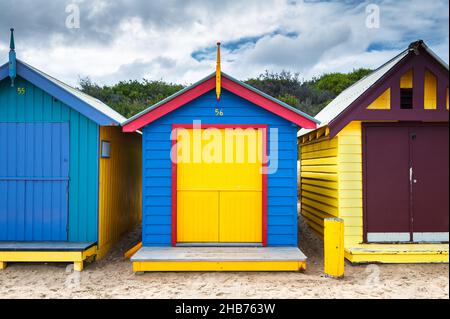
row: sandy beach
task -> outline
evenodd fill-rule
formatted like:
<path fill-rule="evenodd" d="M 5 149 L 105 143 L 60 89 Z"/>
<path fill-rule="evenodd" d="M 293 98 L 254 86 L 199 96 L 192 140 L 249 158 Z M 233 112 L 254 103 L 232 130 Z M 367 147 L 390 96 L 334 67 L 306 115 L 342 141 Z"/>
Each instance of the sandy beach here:
<path fill-rule="evenodd" d="M 8 264 L 8 268 L 0 273 L 0 298 L 121 298 L 134 299 L 157 298 L 449 298 L 449 264 L 407 265 L 367 265 L 353 266 L 346 263 L 345 278 L 340 280 L 326 278 L 323 273 L 322 242 L 308 229 L 300 217 L 299 235 L 300 247 L 308 257 L 308 270 L 302 273 L 276 273 L 250 272 L 212 273 L 203 272 L 193 273 L 146 273 L 142 275 L 135 275 L 131 269 L 131 263 L 123 257 L 123 253 L 139 240 L 140 229 L 127 234 L 115 247 L 105 259 L 88 265 L 82 273 L 74 273 L 67 264 L 24 264 L 16 263 Z"/>

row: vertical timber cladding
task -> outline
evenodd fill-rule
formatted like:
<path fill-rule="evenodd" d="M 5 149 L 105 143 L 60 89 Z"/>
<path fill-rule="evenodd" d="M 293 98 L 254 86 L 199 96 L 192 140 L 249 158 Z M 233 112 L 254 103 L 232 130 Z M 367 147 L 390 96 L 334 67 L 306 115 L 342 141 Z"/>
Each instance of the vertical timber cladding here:
<path fill-rule="evenodd" d="M 102 258 L 109 249 L 120 237 L 125 232 L 129 230 L 140 222 L 141 218 L 141 200 L 142 202 L 141 190 L 142 172 L 141 135 L 137 133 L 123 133 L 120 127 L 116 126 L 101 126 L 100 131 L 99 186 L 99 226 L 98 251 L 97 258 Z M 109 143 L 109 155 L 102 149 L 104 142 Z"/>
<path fill-rule="evenodd" d="M 68 223 L 69 150 L 69 123 L 54 123 L 50 122 L 36 123 L 0 123 L 0 175 L 0 241 L 66 241 L 68 237 L 67 227 Z"/>
<path fill-rule="evenodd" d="M 15 88 L 11 88 L 9 79 L 0 81 L 0 122 L 7 123 L 51 123 L 67 123 L 69 130 L 69 175 L 68 240 L 73 242 L 78 241 L 97 241 L 97 232 L 98 166 L 92 164 L 98 161 L 98 142 L 99 126 L 94 122 L 29 82 L 18 76 Z M 18 94 L 17 88 L 23 89 L 24 94 Z"/>
<path fill-rule="evenodd" d="M 449 181 L 448 163 L 449 159 L 448 150 L 448 124 L 364 124 L 364 140 L 365 158 L 364 162 L 365 184 L 365 219 L 366 241 L 371 242 L 431 242 L 448 241 L 449 216 L 448 185 Z"/>
<path fill-rule="evenodd" d="M 262 128 L 225 128 L 217 129 L 212 127 L 205 129 L 177 129 L 177 162 L 176 166 L 177 178 L 176 196 L 177 200 L 176 223 L 176 243 L 263 243 L 263 189 L 262 158 L 264 144 Z"/>

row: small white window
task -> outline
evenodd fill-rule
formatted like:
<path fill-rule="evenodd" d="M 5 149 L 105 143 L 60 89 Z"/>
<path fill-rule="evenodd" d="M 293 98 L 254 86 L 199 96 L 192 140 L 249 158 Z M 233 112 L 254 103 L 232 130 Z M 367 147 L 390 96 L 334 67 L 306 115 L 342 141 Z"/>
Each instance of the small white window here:
<path fill-rule="evenodd" d="M 101 158 L 110 158 L 110 143 L 109 141 L 105 141 L 103 140 L 101 144 Z"/>

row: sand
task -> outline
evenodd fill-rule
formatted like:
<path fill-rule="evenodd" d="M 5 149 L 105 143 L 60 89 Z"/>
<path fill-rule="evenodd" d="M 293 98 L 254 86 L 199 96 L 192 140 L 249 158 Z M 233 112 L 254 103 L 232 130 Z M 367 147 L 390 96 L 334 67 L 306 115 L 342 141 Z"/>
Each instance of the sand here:
<path fill-rule="evenodd" d="M 340 280 L 327 278 L 323 275 L 323 261 L 322 242 L 308 229 L 300 217 L 299 226 L 300 247 L 309 258 L 308 270 L 302 273 L 266 273 L 262 272 L 252 273 L 238 272 L 226 273 L 146 273 L 142 275 L 135 275 L 131 269 L 131 263 L 123 258 L 123 252 L 139 241 L 139 228 L 126 235 L 105 259 L 88 265 L 82 273 L 75 273 L 65 264 L 24 264 L 18 263 L 8 264 L 8 268 L 0 272 L 0 298 L 129 298 L 133 299 L 154 298 L 372 298 L 449 298 L 449 264 L 403 265 L 369 265 L 353 266 L 346 263 L 345 278 Z"/>

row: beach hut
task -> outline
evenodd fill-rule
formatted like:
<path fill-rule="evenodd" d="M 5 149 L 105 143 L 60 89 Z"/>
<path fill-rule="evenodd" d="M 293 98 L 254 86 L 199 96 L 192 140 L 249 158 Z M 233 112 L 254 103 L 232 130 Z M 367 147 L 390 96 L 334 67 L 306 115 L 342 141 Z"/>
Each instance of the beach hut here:
<path fill-rule="evenodd" d="M 101 102 L 69 86 L 16 58 L 14 39 L 12 29 L 9 62 L 0 67 L 0 268 L 5 268 L 7 262 L 74 262 L 76 270 L 83 270 L 83 260 L 103 257 L 120 235 L 140 221 L 141 140 L 139 134 L 123 134 L 120 124 L 126 119 Z"/>
<path fill-rule="evenodd" d="M 418 262 L 448 262 L 449 220 L 449 133 L 448 129 L 449 85 L 449 67 L 421 40 L 410 44 L 408 48 L 343 92 L 315 117 L 321 122 L 317 129 L 300 130 L 299 137 L 301 168 L 301 213 L 313 230 L 322 236 L 324 218 L 339 217 L 344 220 L 345 256 L 351 262 L 413 263 Z"/>
<path fill-rule="evenodd" d="M 265 270 L 297 270 L 306 268 L 306 258 L 298 248 L 296 167 L 297 163 L 297 127 L 315 129 L 317 121 L 312 117 L 221 72 L 219 58 L 216 72 L 136 115 L 123 124 L 124 132 L 142 131 L 143 155 L 143 191 L 142 248 L 132 257 L 133 271 L 200 271 Z"/>

